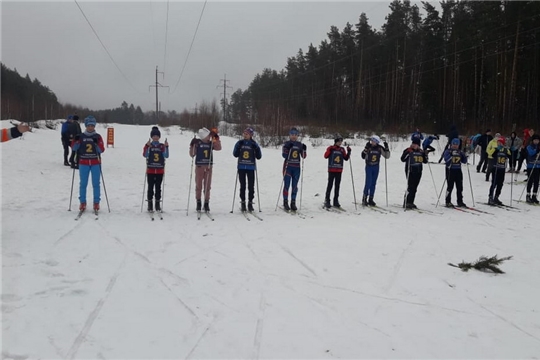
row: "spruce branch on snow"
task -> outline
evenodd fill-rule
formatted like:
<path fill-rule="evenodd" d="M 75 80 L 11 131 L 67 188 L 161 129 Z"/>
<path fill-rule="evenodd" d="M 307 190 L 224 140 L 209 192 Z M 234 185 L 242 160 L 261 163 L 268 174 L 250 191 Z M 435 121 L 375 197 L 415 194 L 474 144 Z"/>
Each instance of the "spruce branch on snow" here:
<path fill-rule="evenodd" d="M 472 268 L 477 270 L 486 272 L 490 271 L 497 274 L 502 274 L 506 273 L 497 267 L 507 260 L 511 260 L 513 256 L 510 256 L 501 258 L 497 258 L 497 255 L 488 258 L 482 255 L 475 263 L 470 263 L 462 262 L 457 265 L 450 263 L 448 265 L 459 268 L 463 271 L 466 272 Z"/>

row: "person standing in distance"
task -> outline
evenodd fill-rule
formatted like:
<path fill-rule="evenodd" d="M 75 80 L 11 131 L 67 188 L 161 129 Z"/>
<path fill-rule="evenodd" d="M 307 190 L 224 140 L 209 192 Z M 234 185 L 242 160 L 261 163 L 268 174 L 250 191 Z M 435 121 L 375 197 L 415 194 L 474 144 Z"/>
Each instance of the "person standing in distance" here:
<path fill-rule="evenodd" d="M 165 159 L 169 157 L 169 145 L 167 141 L 160 143 L 160 132 L 157 126 L 153 126 L 150 135 L 151 139 L 146 143 L 143 149 L 143 155 L 146 159 L 147 164 L 147 168 L 146 172 L 148 185 L 147 193 L 148 211 L 152 213 L 154 209 L 153 205 L 154 193 L 155 195 L 155 210 L 159 212 L 161 209 L 161 191 L 163 179 L 165 171 Z"/>
<path fill-rule="evenodd" d="M 405 209 L 416 209 L 417 207 L 414 203 L 415 198 L 418 186 L 422 176 L 423 164 L 428 162 L 428 157 L 420 147 L 420 139 L 417 138 L 412 140 L 412 144 L 404 150 L 400 161 L 405 162 L 405 172 L 408 180 L 406 196 L 405 197 Z"/>
<path fill-rule="evenodd" d="M 379 172 L 381 155 L 388 160 L 390 157 L 390 150 L 386 141 L 383 143 L 384 147 L 380 145 L 381 139 L 375 134 L 366 145 L 361 155 L 363 160 L 364 158 L 366 163 L 365 169 L 366 175 L 365 185 L 363 191 L 362 206 L 376 206 L 374 199 L 374 195 Z M 421 141 L 418 137 L 416 141 Z"/>
<path fill-rule="evenodd" d="M 237 169 L 238 178 L 240 183 L 240 190 L 239 194 L 241 201 L 241 211 L 243 212 L 247 211 L 251 212 L 254 211 L 253 205 L 254 195 L 255 172 L 257 168 L 256 164 L 256 160 L 260 160 L 262 156 L 261 148 L 253 138 L 254 130 L 248 126 L 243 132 L 243 138 L 236 143 L 233 150 L 233 156 L 238 158 Z M 246 208 L 246 180 L 247 178 L 248 198 L 248 203 Z"/>
<path fill-rule="evenodd" d="M 283 167 L 284 182 L 283 195 L 283 206 L 286 211 L 297 211 L 296 198 L 298 189 L 297 185 L 300 178 L 301 170 L 301 159 L 307 158 L 307 149 L 306 145 L 298 141 L 299 132 L 297 128 L 293 127 L 289 132 L 289 140 L 285 142 L 282 148 L 282 155 L 285 160 Z M 292 183 L 291 196 L 291 202 L 290 207 L 288 202 L 289 194 L 289 189 Z"/>
<path fill-rule="evenodd" d="M 328 179 L 325 197 L 325 202 L 324 204 L 325 208 L 330 208 L 330 196 L 334 182 L 335 184 L 333 202 L 334 207 L 340 208 L 339 197 L 341 179 L 344 165 L 344 161 L 348 161 L 351 153 L 351 149 L 348 145 L 346 149 L 342 147 L 343 140 L 342 135 L 336 134 L 334 140 L 334 145 L 327 148 L 323 158 L 328 159 Z"/>
<path fill-rule="evenodd" d="M 86 192 L 90 174 L 93 188 L 93 210 L 97 212 L 100 208 L 100 186 L 101 164 L 101 154 L 106 150 L 101 135 L 94 130 L 97 123 L 96 119 L 90 114 L 85 120 L 85 124 L 86 130 L 81 134 L 75 137 L 72 145 L 73 151 L 77 153 L 79 161 L 80 189 L 79 188 L 80 211 L 85 211 L 87 203 Z"/>

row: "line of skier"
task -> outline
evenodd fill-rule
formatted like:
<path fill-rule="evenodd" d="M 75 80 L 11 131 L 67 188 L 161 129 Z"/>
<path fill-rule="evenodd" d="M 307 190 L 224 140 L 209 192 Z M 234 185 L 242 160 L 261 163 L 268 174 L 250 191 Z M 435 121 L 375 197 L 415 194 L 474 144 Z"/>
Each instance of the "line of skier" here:
<path fill-rule="evenodd" d="M 84 119 L 85 131 L 73 137 L 70 145 L 77 156 L 80 181 L 79 188 L 80 212 L 86 209 L 86 190 L 90 176 L 93 187 L 93 210 L 99 210 L 101 197 L 100 180 L 104 178 L 101 169 L 101 154 L 106 150 L 102 138 L 95 130 L 97 120 L 91 115 Z M 195 190 L 196 210 L 209 212 L 213 161 L 213 151 L 219 151 L 223 148 L 217 130 L 202 128 L 190 142 L 189 155 L 192 159 L 191 176 L 195 173 Z M 254 211 L 255 186 L 258 159 L 262 158 L 261 146 L 253 139 L 254 129 L 248 126 L 243 132 L 243 138 L 237 141 L 232 154 L 237 159 L 237 180 L 240 184 L 239 194 L 241 211 Z M 300 131 L 293 127 L 289 132 L 289 138 L 282 146 L 283 167 L 282 195 L 283 207 L 286 211 L 298 211 L 297 198 L 304 160 L 307 156 L 307 145 L 299 141 Z M 145 181 L 148 185 L 146 196 L 148 211 L 161 211 L 162 189 L 164 185 L 165 161 L 169 156 L 169 146 L 167 141 L 160 143 L 161 133 L 157 127 L 153 127 L 148 141 L 143 148 L 143 154 L 147 165 Z M 428 163 L 428 153 L 435 151 L 430 142 L 439 139 L 436 134 L 426 138 L 417 130 L 411 137 L 411 144 L 402 153 L 401 160 L 405 165 L 407 184 L 403 206 L 407 209 L 416 209 L 415 199 L 424 164 Z M 515 141 L 509 148 L 505 138 L 497 135 L 486 145 L 486 176 L 493 175 L 488 197 L 489 205 L 503 205 L 499 198 L 504 182 L 507 164 L 517 146 Z M 334 145 L 328 146 L 323 156 L 328 162 L 328 178 L 324 202 L 324 208 L 341 207 L 339 200 L 341 179 L 345 161 L 350 161 L 352 150 L 338 133 L 334 138 Z M 463 165 L 468 165 L 467 155 L 462 149 L 462 141 L 456 136 L 448 144 L 442 155 L 445 163 L 446 182 L 445 205 L 453 208 L 452 193 L 455 187 L 458 207 L 468 207 L 463 201 Z M 387 142 L 374 134 L 367 143 L 360 155 L 365 163 L 365 181 L 362 197 L 362 206 L 376 206 L 374 199 L 381 158 L 390 159 L 390 150 Z M 540 173 L 540 136 L 533 133 L 526 146 L 528 177 L 526 202 L 538 204 L 538 193 Z M 483 141 L 479 139 L 476 145 L 482 148 Z M 484 164 L 480 162 L 477 167 L 478 173 Z M 487 140 L 490 135 L 489 129 L 485 134 Z M 190 196 L 192 180 L 190 176 Z"/>

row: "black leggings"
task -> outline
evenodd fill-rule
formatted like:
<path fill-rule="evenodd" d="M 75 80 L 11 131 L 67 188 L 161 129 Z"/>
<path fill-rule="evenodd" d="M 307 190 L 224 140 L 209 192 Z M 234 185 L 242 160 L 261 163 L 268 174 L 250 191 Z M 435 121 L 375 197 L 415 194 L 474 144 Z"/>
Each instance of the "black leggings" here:
<path fill-rule="evenodd" d="M 531 189 L 533 190 L 533 194 L 538 194 L 540 177 L 540 168 L 532 168 L 534 169 L 529 169 L 529 177 L 527 183 L 527 193 L 529 194 L 531 193 Z"/>

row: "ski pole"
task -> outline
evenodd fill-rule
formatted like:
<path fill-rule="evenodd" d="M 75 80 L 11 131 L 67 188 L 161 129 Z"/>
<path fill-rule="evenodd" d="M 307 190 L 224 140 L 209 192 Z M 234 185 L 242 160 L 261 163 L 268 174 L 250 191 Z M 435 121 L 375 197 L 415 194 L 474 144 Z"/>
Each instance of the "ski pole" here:
<path fill-rule="evenodd" d="M 406 203 L 409 191 L 409 175 L 411 171 L 411 167 L 410 160 L 411 162 L 410 156 L 410 152 L 407 159 L 408 163 L 408 170 L 406 175 L 407 181 L 406 189 L 404 194 L 403 207 L 404 208 L 406 208 Z"/>
<path fill-rule="evenodd" d="M 257 196 L 259 212 L 261 212 L 260 198 L 259 193 L 259 187 L 258 176 L 257 167 L 255 163 L 255 175 L 257 190 Z"/>
<path fill-rule="evenodd" d="M 510 206 L 512 206 L 513 190 L 513 172 L 511 172 L 511 182 L 510 186 L 511 184 L 510 201 Z"/>
<path fill-rule="evenodd" d="M 146 188 L 146 183 L 147 177 L 146 170 L 144 176 L 144 181 L 142 194 L 141 207 L 141 212 L 143 211 L 144 197 L 145 190 Z"/>
<path fill-rule="evenodd" d="M 538 162 L 540 154 L 540 152 L 539 152 L 536 157 L 535 161 L 533 163 L 533 167 L 532 167 L 530 172 L 528 172 L 528 177 L 526 185 L 523 190 L 518 201 L 521 201 L 524 191 L 529 187 L 529 184 L 532 178 L 532 173 Z"/>
<path fill-rule="evenodd" d="M 160 201 L 161 203 L 161 213 L 163 210 L 164 195 L 165 185 L 165 173 L 163 173 L 163 185 L 161 197 Z"/>
<path fill-rule="evenodd" d="M 447 179 L 449 175 L 449 172 L 446 168 L 445 170 L 446 174 L 445 178 L 443 182 L 443 184 L 439 193 L 436 205 L 437 208 L 439 203 L 440 202 L 440 198 L 442 194 L 444 187 L 447 181 Z"/>
<path fill-rule="evenodd" d="M 475 205 L 473 191 L 472 183 L 471 178 L 469 166 L 469 164 L 467 161 L 467 170 L 469 179 L 471 194 L 473 204 L 473 208 Z"/>
<path fill-rule="evenodd" d="M 238 181 L 239 173 L 237 169 L 237 171 L 235 183 L 233 195 L 232 207 L 230 213 L 233 213 L 234 206 L 236 193 Z"/>
<path fill-rule="evenodd" d="M 101 177 L 102 179 L 104 190 L 105 195 L 108 208 L 108 212 L 110 213 L 110 207 L 107 193 L 102 168 L 101 157 L 100 159 L 100 165 L 99 163 Z"/>
<path fill-rule="evenodd" d="M 72 181 L 71 186 L 70 199 L 68 211 L 71 211 L 72 197 L 73 192 L 74 180 L 75 168 L 73 168 Z"/>
<path fill-rule="evenodd" d="M 303 183 L 304 165 L 304 159 L 302 156 L 301 174 L 301 181 L 300 196 L 300 200 L 298 209 L 301 210 L 302 206 L 302 199 L 303 187 Z"/>
<path fill-rule="evenodd" d="M 353 191 L 353 195 L 355 206 L 355 210 L 357 210 L 357 205 L 356 194 L 355 189 L 353 172 L 352 165 L 352 160 L 350 157 L 350 153 L 349 156 L 349 160 L 351 175 L 352 187 Z M 346 146 L 347 146 L 347 143 L 343 144 Z"/>
<path fill-rule="evenodd" d="M 193 174 L 193 168 L 195 155 L 194 157 L 193 155 L 191 165 L 190 178 L 188 190 L 188 199 L 186 212 L 186 216 L 188 216 L 189 212 L 189 206 L 191 193 L 191 189 Z"/>
<path fill-rule="evenodd" d="M 385 187 L 386 203 L 386 207 L 388 207 L 388 188 L 387 171 L 387 159 L 385 156 Z"/>
<path fill-rule="evenodd" d="M 287 170 L 288 164 L 290 157 L 291 153 L 289 148 L 289 153 L 284 165 L 283 170 L 283 177 L 281 183 L 280 189 L 278 195 L 278 196 L 276 203 L 275 210 L 276 212 L 278 207 L 280 196 L 282 196 L 282 191 L 284 186 L 284 182 L 287 175 Z M 292 179 L 292 177 L 290 174 L 289 177 L 290 175 Z"/>
<path fill-rule="evenodd" d="M 432 180 L 434 187 L 435 194 L 437 197 L 437 193 L 436 186 L 432 170 L 430 165 L 429 162 L 427 164 L 431 174 Z"/>

